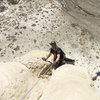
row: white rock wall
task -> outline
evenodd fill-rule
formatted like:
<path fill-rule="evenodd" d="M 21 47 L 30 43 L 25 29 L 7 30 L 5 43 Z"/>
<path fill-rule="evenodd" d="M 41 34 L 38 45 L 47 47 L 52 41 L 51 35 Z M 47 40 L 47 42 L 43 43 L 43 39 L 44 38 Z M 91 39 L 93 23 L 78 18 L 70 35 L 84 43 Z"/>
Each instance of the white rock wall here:
<path fill-rule="evenodd" d="M 45 89 L 42 96 L 39 100 L 85 100 L 83 99 L 90 100 L 99 100 L 100 98 L 100 97 L 97 92 L 95 88 L 91 86 L 92 81 L 91 81 L 87 72 L 86 69 L 81 68 L 76 66 L 69 65 L 65 65 L 63 66 L 62 66 L 56 70 L 51 78 L 50 82 L 49 83 Z"/>

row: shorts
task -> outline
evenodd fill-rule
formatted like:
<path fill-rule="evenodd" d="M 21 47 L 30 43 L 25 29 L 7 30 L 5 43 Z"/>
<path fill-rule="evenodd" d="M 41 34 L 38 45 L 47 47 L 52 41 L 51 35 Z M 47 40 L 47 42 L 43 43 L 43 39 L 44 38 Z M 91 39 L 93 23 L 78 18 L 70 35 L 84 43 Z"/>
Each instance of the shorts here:
<path fill-rule="evenodd" d="M 64 61 L 58 61 L 54 67 L 54 69 L 56 69 L 65 64 L 65 63 L 62 62 Z"/>

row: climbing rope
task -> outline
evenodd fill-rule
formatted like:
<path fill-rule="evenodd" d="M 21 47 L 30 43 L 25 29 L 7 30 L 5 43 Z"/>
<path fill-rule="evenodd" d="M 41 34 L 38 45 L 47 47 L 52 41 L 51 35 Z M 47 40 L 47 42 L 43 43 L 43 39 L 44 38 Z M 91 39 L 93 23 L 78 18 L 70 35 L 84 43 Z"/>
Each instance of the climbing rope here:
<path fill-rule="evenodd" d="M 44 79 L 44 75 L 52 68 L 53 64 L 43 73 L 45 74 L 41 75 L 40 79 L 39 79 L 33 84 L 32 88 L 28 91 L 27 92 L 23 97 L 21 100 L 24 100 L 27 96 L 35 87 L 40 81 L 43 77 Z"/>

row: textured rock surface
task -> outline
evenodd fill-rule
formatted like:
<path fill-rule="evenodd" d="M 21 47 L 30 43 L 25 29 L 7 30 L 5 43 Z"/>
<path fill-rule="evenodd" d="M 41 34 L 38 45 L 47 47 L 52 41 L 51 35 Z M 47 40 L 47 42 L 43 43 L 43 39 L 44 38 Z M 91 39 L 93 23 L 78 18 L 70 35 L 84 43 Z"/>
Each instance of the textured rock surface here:
<path fill-rule="evenodd" d="M 82 27 L 84 27 L 89 30 L 92 34 L 98 36 L 100 38 L 99 34 L 100 28 L 99 30 L 100 24 L 100 1 L 98 0 L 93 1 L 95 0 L 58 0 L 62 5 L 62 7 L 66 10 L 64 11 L 68 13 L 78 21 Z"/>
<path fill-rule="evenodd" d="M 9 2 L 7 3 L 15 4 L 19 4 L 17 3 L 21 0 L 6 0 Z"/>
<path fill-rule="evenodd" d="M 73 94 L 75 94 L 75 98 L 82 100 L 82 97 L 88 100 L 90 100 L 90 96 L 91 94 L 93 97 L 92 96 L 91 100 L 99 100 L 98 97 L 97 92 L 95 87 L 91 87 L 93 83 L 92 82 L 90 79 L 89 75 L 87 72 L 86 68 L 73 66 L 69 65 L 66 65 L 62 66 L 58 69 L 55 71 L 53 71 L 53 75 L 51 78 L 51 80 L 48 86 L 47 85 L 50 79 L 50 74 L 47 73 L 45 76 L 37 85 L 25 98 L 25 100 L 33 100 L 31 99 L 38 100 L 44 100 L 48 99 L 57 100 L 65 100 L 65 98 L 67 99 L 72 97 Z M 48 52 L 36 50 L 34 50 L 21 57 L 19 57 L 15 59 L 11 62 L 5 63 L 0 63 L 0 74 L 1 72 L 0 84 L 1 88 L 0 93 L 0 100 L 15 100 L 22 99 L 22 98 L 35 83 L 39 79 L 39 75 L 42 69 L 46 69 L 51 65 L 49 64 L 51 63 L 42 61 L 41 58 L 47 55 L 48 53 Z M 52 57 L 48 60 L 52 61 Z M 66 98 L 66 93 L 68 93 L 68 95 Z M 49 89 L 52 87 L 52 88 L 50 91 Z M 59 95 L 60 92 L 60 97 Z M 48 96 L 51 95 L 50 97 Z M 90 95 L 88 95 L 89 93 Z M 70 88 L 71 87 L 73 88 Z M 58 98 L 59 96 L 59 99 Z M 64 99 L 63 98 L 64 96 Z"/>
<path fill-rule="evenodd" d="M 34 74 L 32 75 L 38 77 L 39 74 L 43 68 L 47 67 L 48 68 L 51 64 L 51 63 L 47 61 L 48 62 L 43 61 L 42 58 L 42 57 L 46 57 L 48 53 L 49 52 L 37 50 L 34 50 L 30 52 L 21 57 L 19 57 L 13 60 L 13 61 L 22 63 L 24 65 L 29 69 L 30 69 L 30 71 Z M 47 60 L 52 61 L 52 56 Z"/>
<path fill-rule="evenodd" d="M 51 40 L 55 40 L 62 49 L 66 52 L 67 56 L 75 59 L 78 66 L 82 66 L 83 65 L 89 67 L 97 68 L 100 64 L 99 60 L 100 56 L 100 39 L 92 34 L 92 33 L 96 34 L 94 32 L 90 32 L 90 29 L 89 31 L 87 26 L 87 28 L 81 27 L 85 25 L 82 22 L 75 19 L 69 15 L 68 16 L 69 10 L 68 12 L 62 9 L 62 7 L 57 1 L 55 2 L 47 0 L 42 0 L 39 2 L 36 0 L 29 0 L 31 1 L 25 0 L 24 2 L 21 0 L 18 5 L 11 6 L 6 3 L 5 4 L 6 8 L 7 6 L 8 8 L 5 12 L 1 13 L 0 14 L 0 61 L 8 61 L 14 58 L 21 56 L 34 49 L 40 49 L 49 51 L 49 44 L 48 44 Z"/>
<path fill-rule="evenodd" d="M 0 100 L 17 100 L 22 98 L 24 94 L 28 91 L 29 88 L 31 88 L 32 84 L 34 81 L 32 77 L 32 75 L 29 70 L 28 68 L 27 68 L 23 65 L 19 63 L 15 62 L 11 62 L 7 63 L 0 63 L 0 74 L 1 72 L 0 77 L 1 77 L 0 80 Z"/>
<path fill-rule="evenodd" d="M 48 85 L 44 91 L 42 97 L 38 100 L 86 100 L 84 99 L 89 100 L 99 100 L 100 98 L 95 88 L 91 86 L 92 81 L 91 81 L 86 69 L 85 69 L 78 67 L 70 65 L 66 65 L 62 66 L 56 70 L 51 78 L 51 79 Z"/>
<path fill-rule="evenodd" d="M 0 77 L 1 75 L 0 82 L 0 100 L 22 100 L 22 99 L 29 90 L 30 89 L 32 88 L 33 84 L 35 84 L 35 83 L 39 78 L 38 79 L 39 73 L 42 69 L 43 68 L 49 67 L 50 65 L 50 63 L 49 62 L 45 62 L 41 60 L 41 57 L 46 56 L 47 52 L 39 51 L 33 51 L 27 54 L 22 57 L 18 58 L 11 62 L 5 63 L 0 63 L 0 74 L 1 72 Z M 37 85 L 25 98 L 24 100 L 33 100 L 31 99 L 37 100 L 39 99 L 43 91 L 49 80 L 49 78 L 47 74 Z"/>
<path fill-rule="evenodd" d="M 7 11 L 4 11 L 6 12 L 0 14 L 0 23 L 1 21 L 0 30 L 1 31 L 0 38 L 0 61 L 9 61 L 9 60 L 22 55 L 33 49 L 38 49 L 49 50 L 49 48 L 48 43 L 52 40 L 56 40 L 59 46 L 61 46 L 64 51 L 66 52 L 67 56 L 71 57 L 76 59 L 76 64 L 80 65 L 80 66 L 84 64 L 87 66 L 99 66 L 100 62 L 99 63 L 99 58 L 100 46 L 99 39 L 93 36 L 89 30 L 84 28 L 81 28 L 77 21 L 76 19 L 76 21 L 67 14 L 67 12 L 63 11 L 59 3 L 55 2 L 51 2 L 48 0 L 41 0 L 40 2 L 31 0 L 30 1 L 26 0 L 23 2 L 24 1 L 20 1 L 18 5 L 13 6 L 9 6 Z M 92 64 L 96 61 L 95 65 Z"/>
<path fill-rule="evenodd" d="M 38 49 L 39 50 L 45 50 L 49 51 L 49 44 L 48 44 L 51 40 L 55 40 L 60 47 L 64 50 L 68 58 L 69 57 L 74 58 L 76 61 L 76 65 L 79 66 L 86 66 L 88 70 L 88 71 L 92 77 L 96 75 L 96 72 L 100 71 L 100 36 L 99 34 L 100 30 L 99 25 L 100 27 L 100 0 L 86 0 L 88 1 L 82 0 L 38 0 L 21 0 L 17 3 L 19 4 L 14 5 L 8 2 L 8 0 L 0 0 L 0 62 L 4 61 L 2 62 L 12 61 L 14 58 L 19 57 L 34 49 L 34 50 Z M 34 60 L 33 58 L 28 59 L 26 57 L 23 61 L 23 56 L 21 60 L 17 60 L 24 64 L 28 69 L 29 67 L 33 73 L 32 67 L 34 69 L 32 60 Z M 100 78 L 99 76 L 95 82 L 95 86 L 99 89 L 100 85 Z M 36 72 L 36 75 L 40 72 L 36 71 Z M 35 59 L 36 63 L 38 59 L 38 58 Z M 15 1 L 19 1 L 19 0 L 15 0 Z M 40 68 L 41 70 L 41 65 Z"/>
<path fill-rule="evenodd" d="M 76 60 L 76 65 L 79 66 L 87 66 L 87 67 L 89 71 L 92 76 L 98 71 L 100 71 L 100 41 L 99 36 L 97 37 L 95 36 L 96 26 L 95 27 L 93 26 L 92 28 L 93 23 L 91 23 L 91 25 L 89 25 L 86 23 L 84 23 L 88 21 L 83 21 L 83 22 L 76 19 L 75 20 L 77 13 L 76 11 L 74 15 L 76 16 L 71 17 L 69 14 L 70 11 L 70 15 L 73 11 L 73 6 L 68 3 L 71 8 L 72 6 L 71 10 L 66 10 L 62 9 L 63 5 L 62 5 L 56 1 L 45 0 L 41 0 L 39 3 L 37 0 L 33 0 L 27 1 L 29 0 L 22 1 L 22 0 L 16 5 L 9 5 L 5 0 L 1 3 L 8 9 L 2 13 L 0 13 L 0 62 L 4 61 L 4 62 L 12 60 L 14 58 L 21 56 L 34 49 L 45 50 L 49 51 L 49 43 L 51 40 L 55 40 L 60 47 L 64 50 L 67 56 L 72 58 Z M 89 29 L 91 27 L 94 31 L 90 31 L 90 29 Z M 87 25 L 91 26 L 88 29 Z M 83 18 L 80 17 L 78 18 L 85 19 L 85 17 Z M 90 21 L 88 20 L 90 24 Z M 80 15 L 82 14 L 81 12 Z"/>

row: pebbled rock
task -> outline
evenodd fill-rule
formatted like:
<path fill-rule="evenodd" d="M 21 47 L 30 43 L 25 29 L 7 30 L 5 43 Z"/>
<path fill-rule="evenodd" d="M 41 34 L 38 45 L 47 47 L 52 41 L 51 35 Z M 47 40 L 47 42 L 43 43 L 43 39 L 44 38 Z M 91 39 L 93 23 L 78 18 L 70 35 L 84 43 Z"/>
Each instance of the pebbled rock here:
<path fill-rule="evenodd" d="M 20 0 L 7 0 L 9 4 L 18 4 Z"/>
<path fill-rule="evenodd" d="M 7 8 L 3 5 L 1 6 L 0 7 L 0 12 L 4 12 L 6 9 Z"/>

